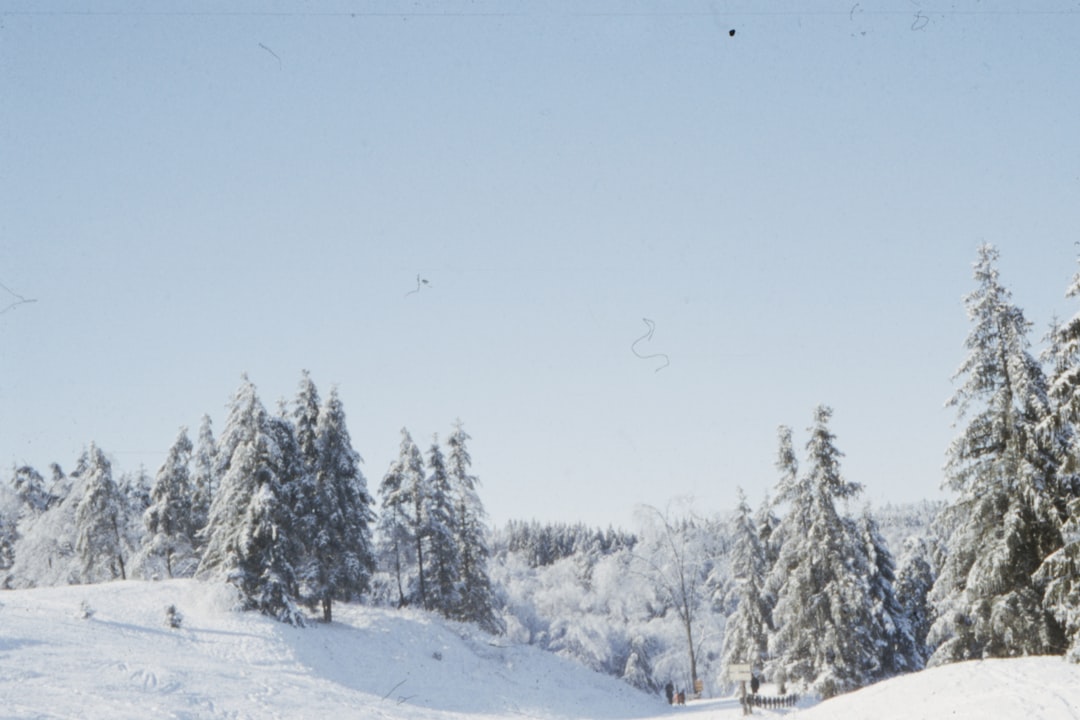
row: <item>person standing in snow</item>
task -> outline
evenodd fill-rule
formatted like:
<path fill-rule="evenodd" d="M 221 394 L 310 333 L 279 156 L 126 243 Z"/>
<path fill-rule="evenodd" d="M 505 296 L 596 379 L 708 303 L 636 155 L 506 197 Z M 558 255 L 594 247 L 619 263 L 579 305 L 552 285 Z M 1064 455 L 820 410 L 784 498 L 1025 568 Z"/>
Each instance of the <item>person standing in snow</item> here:
<path fill-rule="evenodd" d="M 674 688 L 673 684 L 670 680 L 665 687 L 665 691 L 668 703 L 672 706 L 674 699 Z"/>

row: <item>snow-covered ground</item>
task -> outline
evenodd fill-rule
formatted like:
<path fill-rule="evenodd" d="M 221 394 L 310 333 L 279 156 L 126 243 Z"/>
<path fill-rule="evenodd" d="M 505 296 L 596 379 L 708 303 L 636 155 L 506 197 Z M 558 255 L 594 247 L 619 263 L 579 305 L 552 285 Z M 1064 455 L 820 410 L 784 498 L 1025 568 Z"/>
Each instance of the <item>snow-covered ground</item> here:
<path fill-rule="evenodd" d="M 0 592 L 0 718 L 306 718 L 412 720 L 535 718 L 555 720 L 645 719 L 678 716 L 706 720 L 742 717 L 740 708 L 730 699 L 705 700 L 674 708 L 627 685 L 531 647 L 514 646 L 466 626 L 440 621 L 423 614 L 340 605 L 335 624 L 294 629 L 254 614 L 231 612 L 232 596 L 227 587 L 188 581 L 118 583 Z M 901 678 L 798 711 L 755 711 L 755 715 L 806 719 L 1017 718 L 1056 720 L 1080 718 L 1080 669 L 1054 658 L 960 664 Z M 165 608 L 174 604 L 184 618 L 179 629 L 167 627 Z"/>

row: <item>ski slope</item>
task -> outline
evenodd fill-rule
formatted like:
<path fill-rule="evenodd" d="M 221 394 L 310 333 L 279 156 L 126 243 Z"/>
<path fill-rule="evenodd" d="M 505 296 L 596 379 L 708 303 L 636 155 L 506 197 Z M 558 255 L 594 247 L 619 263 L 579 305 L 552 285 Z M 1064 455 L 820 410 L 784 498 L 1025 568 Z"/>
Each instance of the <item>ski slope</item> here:
<path fill-rule="evenodd" d="M 512 645 L 467 626 L 435 619 L 423 613 L 350 606 L 337 607 L 335 624 L 292 628 L 251 613 L 232 612 L 234 598 L 229 587 L 178 579 L 165 582 L 130 582 L 0 592 L 0 718 L 311 718 L 396 720 L 509 719 L 570 720 L 643 719 L 680 716 L 700 720 L 742 717 L 733 699 L 704 700 L 673 708 L 618 681 L 530 647 Z M 989 718 L 1080 719 L 1080 668 L 1050 658 L 959 664 L 901 678 L 807 708 L 784 711 L 755 711 L 755 715 L 806 719 Z M 183 617 L 178 629 L 167 626 L 165 608 L 174 604 Z"/>

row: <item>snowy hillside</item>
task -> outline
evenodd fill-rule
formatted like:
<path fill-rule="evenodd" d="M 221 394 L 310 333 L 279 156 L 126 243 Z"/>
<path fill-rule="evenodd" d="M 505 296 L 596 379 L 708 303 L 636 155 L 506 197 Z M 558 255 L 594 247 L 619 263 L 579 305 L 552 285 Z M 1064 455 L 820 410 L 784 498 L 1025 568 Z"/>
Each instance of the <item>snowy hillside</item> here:
<path fill-rule="evenodd" d="M 465 626 L 434 619 L 424 614 L 342 605 L 334 624 L 297 629 L 255 614 L 231 612 L 232 592 L 226 587 L 182 580 L 155 583 L 127 582 L 0 592 L 0 718 L 372 718 L 382 720 L 458 720 L 462 718 L 635 719 L 684 716 L 698 720 L 741 718 L 741 711 L 731 699 L 708 700 L 673 708 L 618 681 L 531 647 L 514 646 Z M 896 679 L 795 712 L 757 710 L 754 714 L 767 717 L 897 720 L 915 718 L 1029 718 L 1033 720 L 1064 720 L 1080 717 L 1080 669 L 1055 657 L 958 664 Z M 167 626 L 165 607 L 175 605 L 183 619 L 178 629 Z"/>
<path fill-rule="evenodd" d="M 467 716 L 563 718 L 638 718 L 652 716 L 666 709 L 663 701 L 548 653 L 527 647 L 511 647 L 468 626 L 451 624 L 417 613 L 341 606 L 334 624 L 294 628 L 253 613 L 229 612 L 232 597 L 228 588 L 183 579 L 158 583 L 127 582 L 0 592 L 0 717 L 120 718 L 380 718 L 410 720 Z M 184 618 L 178 630 L 165 625 L 165 607 L 174 604 Z M 84 602 L 94 612 L 88 619 L 81 616 Z"/>
<path fill-rule="evenodd" d="M 940 667 L 900 677 L 835 698 L 795 715 L 800 720 L 868 719 L 879 720 L 915 720 L 945 718 L 952 720 L 1012 719 L 1037 720 L 1074 720 L 1080 717 L 1080 666 L 1066 663 L 1059 656 L 963 662 Z"/>

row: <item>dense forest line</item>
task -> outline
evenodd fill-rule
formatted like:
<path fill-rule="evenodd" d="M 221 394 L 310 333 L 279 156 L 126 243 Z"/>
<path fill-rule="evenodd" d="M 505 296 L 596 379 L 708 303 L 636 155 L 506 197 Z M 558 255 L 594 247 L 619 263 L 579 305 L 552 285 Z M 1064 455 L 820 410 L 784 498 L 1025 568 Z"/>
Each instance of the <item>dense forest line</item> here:
<path fill-rule="evenodd" d="M 652 692 L 669 682 L 714 693 L 731 688 L 730 664 L 752 664 L 765 678 L 826 697 L 922 667 L 973 658 L 1052 654 L 1080 662 L 1080 315 L 1052 327 L 1040 356 L 1031 349 L 1030 324 L 998 277 L 996 249 L 983 245 L 974 266 L 976 287 L 964 300 L 972 324 L 953 399 L 959 433 L 946 452 L 945 481 L 951 501 L 873 511 L 858 503 L 863 486 L 841 473 L 842 452 L 829 426 L 832 408 L 816 407 L 800 457 L 791 428 L 779 428 L 775 489 L 755 510 L 739 490 L 731 514 L 703 515 L 695 507 L 642 508 L 633 531 L 519 521 L 489 528 L 460 421 L 442 446 L 436 436 L 424 454 L 405 429 L 396 460 L 370 494 L 335 390 L 324 403 L 306 372 L 292 406 L 268 414 L 246 376 L 234 397 L 219 438 L 205 416 L 194 444 L 182 429 L 154 479 L 141 472 L 114 477 L 106 454 L 91 443 L 69 475 L 54 463 L 48 481 L 33 467 L 17 467 L 0 494 L 0 574 L 7 588 L 100 582 L 120 578 L 195 577 L 228 581 L 238 589 L 243 607 L 302 625 L 305 606 L 329 622 L 334 601 L 418 607 L 565 655 Z M 1066 296 L 1080 296 L 1080 273 Z"/>

